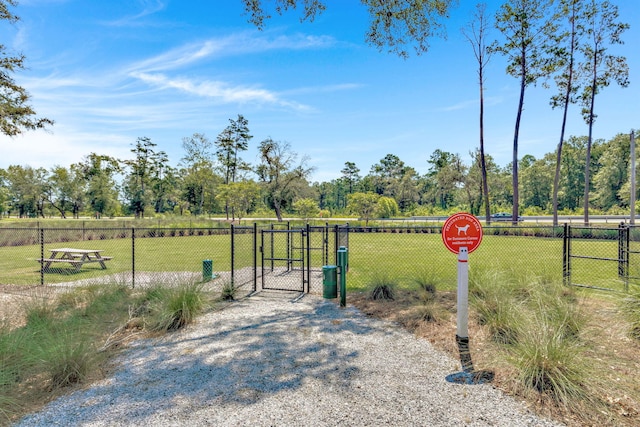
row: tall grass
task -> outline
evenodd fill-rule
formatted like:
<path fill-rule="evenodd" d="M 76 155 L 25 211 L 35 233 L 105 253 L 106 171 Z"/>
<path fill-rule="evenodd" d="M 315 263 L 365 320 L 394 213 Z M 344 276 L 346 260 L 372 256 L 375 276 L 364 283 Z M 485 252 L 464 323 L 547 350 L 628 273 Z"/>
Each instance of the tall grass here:
<path fill-rule="evenodd" d="M 396 295 L 396 290 L 398 287 L 398 281 L 386 272 L 377 272 L 371 279 L 369 286 L 369 293 L 372 300 L 394 300 Z"/>
<path fill-rule="evenodd" d="M 146 326 L 155 333 L 175 330 L 194 321 L 195 317 L 207 307 L 209 299 L 201 285 L 190 283 L 176 283 L 167 287 L 156 286 L 146 289 L 136 290 L 118 285 L 109 285 L 80 287 L 62 294 L 56 300 L 36 300 L 23 307 L 24 321 L 21 326 L 0 325 L 0 425 L 8 424 L 30 404 L 46 401 L 51 392 L 99 377 L 105 362 L 114 346 L 99 345 L 111 341 L 115 333 L 128 334 L 127 326 L 134 318 L 143 318 L 147 321 L 137 323 L 142 327 Z"/>
<path fill-rule="evenodd" d="M 202 284 L 198 283 L 191 283 L 183 286 L 157 289 L 152 290 L 151 317 L 149 325 L 152 330 L 157 331 L 174 331 L 183 327 L 193 322 L 197 315 L 202 313 L 206 308 L 209 302 L 205 295 Z"/>
<path fill-rule="evenodd" d="M 640 289 L 636 289 L 630 293 L 627 297 L 622 300 L 621 309 L 629 323 L 628 335 L 633 339 L 640 342 Z"/>
<path fill-rule="evenodd" d="M 499 272 L 486 270 L 471 275 L 470 286 L 473 306 L 477 312 L 479 323 L 486 326 L 492 339 L 507 355 L 506 359 L 516 373 L 517 382 L 523 390 L 533 391 L 549 397 L 558 405 L 573 405 L 587 397 L 586 384 L 591 365 L 585 356 L 586 344 L 580 337 L 587 320 L 578 307 L 575 293 L 545 275 L 533 276 L 520 273 L 513 270 Z"/>

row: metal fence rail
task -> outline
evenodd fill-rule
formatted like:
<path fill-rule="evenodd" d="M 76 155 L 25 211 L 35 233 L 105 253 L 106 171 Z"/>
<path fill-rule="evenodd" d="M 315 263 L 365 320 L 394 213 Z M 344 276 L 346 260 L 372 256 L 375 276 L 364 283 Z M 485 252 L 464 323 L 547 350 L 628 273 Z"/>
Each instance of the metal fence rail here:
<path fill-rule="evenodd" d="M 301 275 L 302 291 L 320 293 L 323 285 L 317 283 L 323 265 L 337 264 L 337 250 L 342 247 L 348 248 L 349 288 L 363 288 L 383 276 L 390 276 L 400 283 L 409 284 L 432 276 L 446 286 L 456 286 L 456 257 L 446 250 L 442 242 L 440 226 L 417 226 L 351 227 L 347 225 L 334 225 L 293 227 L 287 222 L 261 225 L 199 228 L 129 228 L 0 228 L 0 285 L 52 285 L 113 282 L 135 287 L 154 283 L 207 282 L 206 262 L 216 284 L 231 282 L 241 290 L 240 295 L 247 295 L 263 288 L 266 280 L 277 280 L 272 273 L 276 267 Z M 617 227 L 587 227 L 568 225 L 563 227 L 541 226 L 485 226 L 483 242 L 470 258 L 471 273 L 483 270 L 514 270 L 561 280 L 567 284 L 625 291 L 640 279 L 640 228 L 623 224 Z M 81 258 L 86 251 L 109 259 L 104 262 Z M 68 259 L 48 262 L 52 257 L 65 253 Z M 73 251 L 55 251 L 62 249 L 77 249 Z"/>

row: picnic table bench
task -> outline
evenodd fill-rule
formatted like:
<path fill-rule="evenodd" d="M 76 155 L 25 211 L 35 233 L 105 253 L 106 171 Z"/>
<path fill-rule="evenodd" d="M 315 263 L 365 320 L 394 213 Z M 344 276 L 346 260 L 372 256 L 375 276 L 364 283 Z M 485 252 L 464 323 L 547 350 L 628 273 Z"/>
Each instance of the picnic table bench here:
<path fill-rule="evenodd" d="M 51 254 L 49 258 L 42 258 L 37 260 L 42 264 L 43 271 L 49 270 L 52 264 L 59 263 L 67 263 L 74 267 L 76 271 L 80 270 L 84 264 L 91 263 L 99 263 L 102 269 L 107 269 L 105 262 L 111 260 L 113 257 L 106 257 L 101 255 L 102 250 L 90 249 L 64 248 L 58 248 L 54 249 L 51 249 Z"/>

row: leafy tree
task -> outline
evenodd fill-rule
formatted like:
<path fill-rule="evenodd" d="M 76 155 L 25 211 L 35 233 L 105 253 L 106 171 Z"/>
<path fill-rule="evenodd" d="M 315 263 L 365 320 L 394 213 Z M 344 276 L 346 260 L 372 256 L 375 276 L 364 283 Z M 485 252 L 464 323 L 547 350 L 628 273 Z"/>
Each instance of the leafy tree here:
<path fill-rule="evenodd" d="M 126 160 L 123 163 L 128 167 L 129 171 L 124 187 L 125 195 L 129 201 L 129 206 L 136 218 L 140 218 L 144 216 L 146 208 L 154 205 L 153 183 L 159 176 L 161 169 L 166 166 L 168 159 L 166 155 L 163 151 L 155 151 L 154 148 L 157 144 L 153 143 L 148 137 L 139 137 L 136 141 L 134 148 L 130 151 L 135 155 L 134 159 Z"/>
<path fill-rule="evenodd" d="M 46 199 L 47 179 L 47 171 L 43 168 L 35 169 L 29 166 L 10 165 L 6 172 L 6 177 L 12 197 L 11 206 L 17 211 L 20 218 L 27 217 L 44 217 L 44 203 Z"/>
<path fill-rule="evenodd" d="M 388 154 L 378 163 L 373 165 L 370 171 L 371 181 L 375 188 L 372 190 L 381 195 L 386 194 L 390 194 L 390 187 L 403 177 L 405 170 L 405 163 L 397 156 L 392 154 Z"/>
<path fill-rule="evenodd" d="M 415 53 L 420 54 L 428 51 L 430 38 L 445 35 L 443 20 L 448 17 L 450 10 L 457 4 L 457 0 L 418 1 L 394 0 L 359 0 L 367 8 L 371 19 L 365 38 L 367 42 L 381 50 L 385 49 L 404 58 L 409 56 L 407 45 L 413 46 Z M 260 29 L 264 28 L 264 22 L 271 17 L 270 13 L 264 3 L 271 3 L 276 13 L 281 14 L 300 5 L 303 9 L 301 21 L 312 20 L 326 9 L 325 0 L 274 0 L 270 1 L 254 0 L 242 0 L 246 11 L 250 16 L 249 20 Z"/>
<path fill-rule="evenodd" d="M 503 44 L 497 46 L 494 50 L 506 56 L 508 62 L 507 73 L 520 80 L 520 92 L 515 125 L 513 144 L 512 173 L 513 197 L 512 219 L 515 226 L 519 212 L 518 144 L 520 125 L 524 105 L 525 91 L 528 86 L 536 83 L 540 77 L 544 76 L 549 71 L 545 68 L 547 64 L 542 49 L 546 40 L 544 30 L 548 23 L 548 11 L 553 1 L 549 0 L 509 0 L 501 6 L 496 18 L 496 26 L 505 38 Z"/>
<path fill-rule="evenodd" d="M 354 187 L 358 184 L 361 179 L 359 174 L 360 170 L 354 162 L 345 162 L 345 167 L 341 171 L 343 180 L 346 184 L 348 189 L 348 194 L 353 193 Z"/>
<path fill-rule="evenodd" d="M 195 133 L 190 137 L 184 137 L 181 143 L 185 153 L 181 160 L 181 164 L 185 166 L 183 173 L 185 194 L 191 208 L 196 214 L 200 214 L 204 212 L 204 205 L 206 198 L 206 192 L 210 187 L 213 175 L 212 144 L 208 138 L 203 134 L 199 133 Z"/>
<path fill-rule="evenodd" d="M 66 213 L 70 208 L 73 212 L 74 217 L 78 216 L 77 196 L 76 189 L 79 184 L 82 191 L 82 182 L 76 179 L 75 174 L 73 169 L 68 169 L 61 166 L 56 166 L 51 169 L 51 174 L 48 178 L 46 196 L 49 203 L 54 208 L 60 213 L 61 218 L 66 218 Z"/>
<path fill-rule="evenodd" d="M 317 217 L 320 211 L 318 204 L 315 200 L 308 198 L 303 198 L 296 200 L 293 204 L 293 209 L 297 212 L 299 216 L 305 220 L 312 218 Z"/>
<path fill-rule="evenodd" d="M 260 187 L 255 181 L 242 181 L 240 182 L 234 182 L 227 184 L 221 184 L 218 188 L 218 193 L 215 197 L 226 204 L 225 205 L 230 207 L 237 217 L 239 222 L 247 214 L 258 199 L 260 194 Z M 231 221 L 235 220 L 234 216 Z"/>
<path fill-rule="evenodd" d="M 21 54 L 9 54 L 5 45 L 0 44 L 0 131 L 7 136 L 14 136 L 19 135 L 28 130 L 40 129 L 55 123 L 51 120 L 46 118 L 37 118 L 34 109 L 29 105 L 30 97 L 27 91 L 16 83 L 12 76 L 16 71 L 25 69 L 25 56 Z M 14 7 L 19 3 L 15 0 L 0 0 L 0 19 L 13 23 L 17 22 L 20 18 L 9 10 L 10 5 Z"/>
<path fill-rule="evenodd" d="M 103 215 L 114 216 L 120 213 L 121 208 L 118 199 L 118 187 L 115 181 L 115 176 L 121 172 L 120 164 L 117 160 L 109 156 L 92 153 L 87 156 L 79 163 L 72 165 L 71 168 L 77 170 L 79 176 L 85 181 L 86 195 L 91 211 L 98 217 Z"/>
<path fill-rule="evenodd" d="M 526 207 L 535 207 L 539 210 L 545 210 L 549 207 L 552 190 L 552 168 L 548 158 L 538 159 L 530 155 L 525 155 L 521 161 L 522 171 L 522 182 L 526 183 L 521 189 L 523 205 Z"/>
<path fill-rule="evenodd" d="M 246 151 L 248 148 L 248 143 L 252 137 L 249 133 L 248 122 L 242 115 L 238 115 L 237 120 L 229 119 L 230 123 L 218 136 L 215 143 L 217 149 L 216 154 L 221 167 L 224 179 L 224 183 L 228 184 L 236 181 L 238 171 L 246 171 L 250 169 L 249 164 L 243 161 L 239 156 L 239 151 Z M 227 220 L 229 217 L 229 207 L 225 206 Z"/>
<path fill-rule="evenodd" d="M 230 123 L 218 136 L 215 143 L 217 149 L 216 154 L 223 170 L 224 182 L 226 184 L 236 181 L 239 170 L 250 170 L 249 165 L 243 161 L 239 156 L 239 151 L 247 151 L 249 142 L 252 137 L 249 133 L 248 122 L 241 114 L 236 120 L 229 119 Z"/>
<path fill-rule="evenodd" d="M 256 172 L 260 180 L 263 184 L 268 201 L 270 205 L 275 211 L 278 221 L 282 221 L 282 212 L 287 199 L 291 199 L 296 192 L 296 183 L 303 181 L 309 176 L 313 169 L 306 166 L 307 158 L 302 158 L 299 164 L 295 165 L 297 158 L 297 153 L 291 151 L 290 143 L 285 143 L 268 138 L 262 141 L 259 146 L 260 164 L 256 167 Z"/>
<path fill-rule="evenodd" d="M 431 165 L 427 174 L 429 181 L 429 200 L 434 204 L 445 210 L 453 206 L 455 202 L 456 194 L 458 189 L 464 182 L 464 177 L 466 173 L 466 169 L 459 155 L 437 149 L 432 154 L 428 162 Z"/>
<path fill-rule="evenodd" d="M 594 193 L 594 205 L 604 211 L 606 211 L 614 207 L 624 206 L 628 206 L 629 194 L 630 189 L 628 185 L 629 181 L 630 155 L 630 149 L 628 135 L 623 134 L 619 134 L 611 140 L 607 142 L 607 148 L 598 159 L 599 168 L 593 179 Z"/>
<path fill-rule="evenodd" d="M 368 222 L 372 217 L 378 206 L 378 202 L 381 196 L 373 192 L 361 193 L 363 192 L 359 192 L 348 195 L 348 204 L 347 206 L 350 211 L 359 215 L 359 217 L 365 220 L 365 226 L 368 226 Z"/>
<path fill-rule="evenodd" d="M 585 137 L 571 137 L 566 141 L 562 156 L 562 170 L 565 172 L 561 175 L 559 194 L 559 208 L 573 211 L 579 207 L 582 202 L 585 182 L 584 177 L 585 168 L 584 165 L 587 141 Z"/>
<path fill-rule="evenodd" d="M 585 60 L 580 65 L 581 71 L 589 75 L 590 82 L 586 84 L 580 98 L 583 107 L 582 114 L 589 127 L 585 166 L 585 176 L 584 211 L 584 221 L 587 225 L 589 221 L 589 189 L 593 123 L 596 117 L 595 112 L 595 96 L 613 81 L 624 87 L 628 86 L 628 66 L 625 57 L 608 53 L 608 46 L 623 44 L 622 33 L 630 27 L 627 23 L 618 22 L 618 7 L 607 0 L 590 0 L 585 7 L 586 23 L 585 35 L 588 41 L 580 47 Z"/>
<path fill-rule="evenodd" d="M 395 199 L 390 197 L 382 196 L 378 199 L 375 211 L 376 215 L 380 218 L 391 218 L 399 214 L 399 207 Z"/>
<path fill-rule="evenodd" d="M 402 175 L 397 179 L 392 181 L 387 187 L 385 193 L 394 198 L 398 209 L 404 212 L 411 209 L 419 200 L 420 196 L 418 190 L 418 175 L 414 168 L 408 166 L 403 168 Z"/>
<path fill-rule="evenodd" d="M 486 16 L 486 4 L 480 2 L 476 7 L 474 18 L 469 24 L 469 28 L 463 31 L 463 33 L 471 45 L 477 62 L 479 90 L 479 159 L 481 174 L 482 195 L 484 200 L 485 208 L 485 216 L 487 224 L 491 224 L 489 191 L 487 175 L 485 149 L 484 148 L 484 91 L 485 69 L 490 60 L 492 52 L 487 44 L 487 34 L 489 30 L 489 23 Z M 472 197 L 468 198 L 471 205 L 471 211 L 473 214 L 475 209 L 472 202 Z M 467 193 L 470 195 L 470 188 Z"/>

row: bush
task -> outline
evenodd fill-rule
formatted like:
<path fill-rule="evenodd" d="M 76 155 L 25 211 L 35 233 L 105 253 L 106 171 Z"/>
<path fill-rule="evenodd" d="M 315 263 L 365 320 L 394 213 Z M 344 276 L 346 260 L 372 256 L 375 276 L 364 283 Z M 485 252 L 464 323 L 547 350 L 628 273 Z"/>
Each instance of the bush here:
<path fill-rule="evenodd" d="M 154 320 L 151 323 L 151 329 L 157 331 L 175 331 L 193 322 L 196 316 L 205 310 L 207 304 L 202 284 L 185 284 L 174 288 L 170 288 L 163 291 L 155 291 L 161 293 L 161 298 L 156 301 L 155 307 L 152 308 L 152 316 Z"/>
<path fill-rule="evenodd" d="M 397 281 L 393 279 L 387 274 L 381 273 L 377 273 L 372 279 L 370 285 L 370 295 L 371 299 L 376 300 L 394 300 L 396 292 L 398 285 Z"/>
<path fill-rule="evenodd" d="M 221 297 L 220 295 L 221 300 L 226 301 L 231 301 L 235 300 L 235 299 L 238 289 L 233 282 L 229 280 L 223 284 L 221 291 Z"/>
<path fill-rule="evenodd" d="M 520 325 L 517 342 L 509 350 L 509 362 L 516 368 L 519 381 L 525 388 L 549 396 L 557 403 L 563 405 L 571 405 L 586 397 L 585 383 L 588 376 L 588 366 L 584 357 L 584 347 L 579 340 L 568 338 L 565 332 L 567 328 L 558 325 L 558 319 L 552 319 L 541 312 L 530 316 Z"/>

